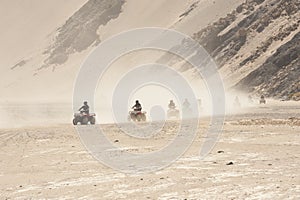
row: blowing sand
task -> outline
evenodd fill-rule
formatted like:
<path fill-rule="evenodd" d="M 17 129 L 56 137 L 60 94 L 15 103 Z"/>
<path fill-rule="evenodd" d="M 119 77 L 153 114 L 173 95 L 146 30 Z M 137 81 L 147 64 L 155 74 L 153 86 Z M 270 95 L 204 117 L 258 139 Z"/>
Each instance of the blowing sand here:
<path fill-rule="evenodd" d="M 168 167 L 162 170 L 148 174 L 136 174 L 130 175 L 118 172 L 96 161 L 84 148 L 74 127 L 67 124 L 63 125 L 7 129 L 0 129 L 1 144 L 0 159 L 0 195 L 1 199 L 300 199 L 300 171 L 299 167 L 300 143 L 300 106 L 296 103 L 289 105 L 284 101 L 276 105 L 257 106 L 253 109 L 242 109 L 243 113 L 227 116 L 223 133 L 213 151 L 203 160 L 198 160 L 198 153 L 205 137 L 204 133 L 209 121 L 205 119 L 201 120 L 197 136 L 192 145 L 185 155 Z M 147 140 L 134 139 L 122 133 L 113 125 L 103 125 L 104 130 L 109 131 L 107 137 L 115 144 L 129 151 L 142 152 L 152 151 L 160 147 L 174 136 L 175 129 L 167 126 L 172 122 L 168 122 L 162 132 Z"/>

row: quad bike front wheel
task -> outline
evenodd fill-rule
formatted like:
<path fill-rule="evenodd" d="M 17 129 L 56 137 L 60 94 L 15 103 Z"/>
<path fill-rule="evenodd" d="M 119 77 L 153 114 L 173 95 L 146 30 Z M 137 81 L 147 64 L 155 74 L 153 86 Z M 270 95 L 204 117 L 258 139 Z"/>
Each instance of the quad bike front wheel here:
<path fill-rule="evenodd" d="M 81 122 L 82 125 L 87 125 L 89 120 L 88 121 L 88 117 L 83 117 L 82 121 Z"/>
<path fill-rule="evenodd" d="M 78 122 L 74 117 L 73 121 L 73 125 L 77 125 L 78 123 Z"/>
<path fill-rule="evenodd" d="M 142 119 L 141 113 L 140 115 L 139 113 L 136 117 L 137 121 L 141 121 Z"/>

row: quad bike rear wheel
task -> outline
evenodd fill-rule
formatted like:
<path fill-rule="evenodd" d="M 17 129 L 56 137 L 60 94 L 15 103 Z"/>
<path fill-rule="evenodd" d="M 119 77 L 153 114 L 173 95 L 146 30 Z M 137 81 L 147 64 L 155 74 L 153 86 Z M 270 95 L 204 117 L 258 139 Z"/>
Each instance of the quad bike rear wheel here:
<path fill-rule="evenodd" d="M 93 117 L 91 117 L 90 122 L 90 124 L 94 125 L 95 123 L 95 118 Z"/>
<path fill-rule="evenodd" d="M 131 121 L 132 120 L 134 122 L 138 121 L 137 120 L 137 116 L 133 113 L 131 113 L 129 117 Z"/>

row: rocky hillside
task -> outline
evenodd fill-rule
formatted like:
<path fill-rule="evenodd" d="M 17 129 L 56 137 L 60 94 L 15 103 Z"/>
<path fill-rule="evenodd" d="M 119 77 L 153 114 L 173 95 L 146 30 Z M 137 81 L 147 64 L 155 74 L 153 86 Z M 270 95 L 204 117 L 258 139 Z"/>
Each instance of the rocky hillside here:
<path fill-rule="evenodd" d="M 248 91 L 262 91 L 266 94 L 270 96 L 281 97 L 298 100 L 298 94 L 300 90 L 300 32 L 294 36 L 292 40 L 278 48 L 276 52 L 266 60 L 266 62 L 247 76 L 237 84 L 237 88 L 239 88 Z"/>
<path fill-rule="evenodd" d="M 217 21 L 193 35 L 193 38 L 203 45 L 214 58 L 219 65 L 222 74 L 226 83 L 232 88 L 258 94 L 263 94 L 270 97 L 285 98 L 294 98 L 300 90 L 300 30 L 299 26 L 300 22 L 300 0 L 247 0 L 226 16 Z"/>
<path fill-rule="evenodd" d="M 72 16 L 68 19 L 64 25 L 58 29 L 57 35 L 53 44 L 43 53 L 49 56 L 41 68 L 47 67 L 51 65 L 58 65 L 62 64 L 68 60 L 69 55 L 76 52 L 80 52 L 85 50 L 93 44 L 97 45 L 96 44 L 100 42 L 99 37 L 97 30 L 100 25 L 106 25 L 110 20 L 115 18 L 119 16 L 124 0 L 90 0 Z"/>

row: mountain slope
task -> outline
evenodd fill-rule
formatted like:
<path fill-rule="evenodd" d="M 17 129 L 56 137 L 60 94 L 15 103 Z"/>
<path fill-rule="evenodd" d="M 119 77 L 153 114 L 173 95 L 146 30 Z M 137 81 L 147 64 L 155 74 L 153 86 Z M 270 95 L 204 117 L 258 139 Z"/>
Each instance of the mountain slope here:
<path fill-rule="evenodd" d="M 243 0 L 228 0 L 228 4 L 221 0 L 217 0 L 213 3 L 207 0 L 200 1 L 194 0 L 187 1 L 175 0 L 170 0 L 154 1 L 150 0 L 112 1 L 80 0 L 69 10 L 66 8 L 70 1 L 48 1 L 44 4 L 37 0 L 30 0 L 30 6 L 24 2 L 20 5 L 20 9 L 23 9 L 22 13 L 18 16 L 14 13 L 10 23 L 17 27 L 20 32 L 29 32 L 27 39 L 23 39 L 23 35 L 19 33 L 16 45 L 0 46 L 0 50 L 6 58 L 0 60 L 0 64 L 4 66 L 5 73 L 1 75 L 1 88 L 2 100 L 34 100 L 41 99 L 42 101 L 59 98 L 69 101 L 72 96 L 73 86 L 76 76 L 81 64 L 89 53 L 93 50 L 98 43 L 113 35 L 133 28 L 152 27 L 173 28 L 185 32 L 192 32 L 194 26 L 190 26 L 197 17 L 206 16 L 206 18 L 202 20 L 197 19 L 197 24 L 203 27 L 212 21 L 217 19 L 219 15 L 224 15 L 233 8 L 230 3 L 235 4 Z M 61 11 L 60 8 L 69 11 L 62 14 L 54 12 L 50 15 L 46 8 L 58 7 L 55 11 Z M 12 31 L 9 26 L 5 25 L 1 31 L 7 35 L 6 41 L 10 40 L 9 36 Z M 200 6 L 194 9 L 187 15 L 182 16 L 196 1 Z M 26 19 L 30 17 L 30 25 L 23 24 L 21 29 L 19 22 L 20 18 Z M 7 1 L 6 6 L 8 10 L 16 7 L 16 1 Z M 212 10 L 218 9 L 222 7 L 222 11 L 215 15 Z M 0 19 L 0 23 L 4 22 L 4 16 Z M 17 50 L 13 53 L 10 53 L 12 48 Z M 20 44 L 19 41 L 25 41 Z"/>
<path fill-rule="evenodd" d="M 252 92 L 278 98 L 283 96 L 292 97 L 294 93 L 299 92 L 299 79 L 300 75 L 299 64 L 299 47 L 300 1 L 296 0 L 287 1 L 283 0 L 248 0 L 241 4 L 232 12 L 225 17 L 220 19 L 204 29 L 194 34 L 194 38 L 208 50 L 220 66 L 220 71 L 228 87 L 242 90 L 248 92 Z"/>
<path fill-rule="evenodd" d="M 256 94 L 279 98 L 284 97 L 291 98 L 299 92 L 299 70 L 298 49 L 300 14 L 300 2 L 296 0 L 287 1 L 283 0 L 191 0 L 187 1 L 171 0 L 154 1 L 148 0 L 114 1 L 106 0 L 101 1 L 93 0 L 78 0 L 76 6 L 67 1 L 48 1 L 44 4 L 37 0 L 29 0 L 30 6 L 24 2 L 17 8 L 17 0 L 13 1 L 4 0 L 1 4 L 8 9 L 14 10 L 11 15 L 2 8 L 3 17 L 0 21 L 3 34 L 1 52 L 4 57 L 0 61 L 5 72 L 1 76 L 1 93 L 4 99 L 37 98 L 50 99 L 56 96 L 68 99 L 72 96 L 73 84 L 81 64 L 89 53 L 102 41 L 115 34 L 134 28 L 152 26 L 174 29 L 190 35 L 202 45 L 214 58 L 218 64 L 227 89 L 240 90 Z M 50 18 L 47 9 L 58 7 Z M 169 62 L 170 57 L 166 56 L 158 61 Z M 189 72 L 188 66 L 182 66 L 180 70 Z M 5 21 L 5 14 L 10 19 L 10 23 Z M 24 23 L 19 22 L 20 17 L 25 19 Z M 9 40 L 16 40 L 15 44 Z M 129 67 L 123 63 L 124 68 Z"/>
<path fill-rule="evenodd" d="M 70 54 L 84 51 L 92 45 L 96 45 L 101 41 L 97 32 L 99 25 L 105 25 L 111 20 L 118 17 L 121 12 L 121 8 L 125 1 L 123 0 L 90 0 L 84 5 L 68 19 L 64 25 L 57 30 L 57 35 L 54 42 L 44 53 L 44 54 L 48 55 L 43 66 L 39 69 L 51 66 L 55 66 L 63 64 L 68 60 Z"/>
<path fill-rule="evenodd" d="M 262 91 L 269 96 L 280 97 L 284 97 L 290 99 L 296 98 L 295 94 L 297 94 L 300 90 L 300 32 L 298 32 L 291 40 L 277 49 L 276 53 L 275 53 L 267 59 L 265 63 L 255 70 L 253 71 L 243 79 L 236 85 L 237 88 L 248 91 Z"/>

